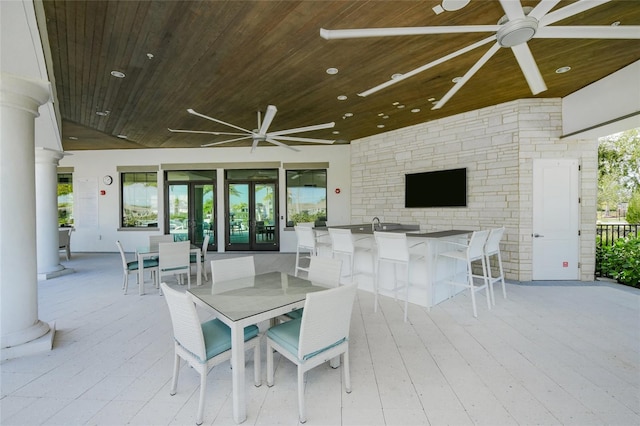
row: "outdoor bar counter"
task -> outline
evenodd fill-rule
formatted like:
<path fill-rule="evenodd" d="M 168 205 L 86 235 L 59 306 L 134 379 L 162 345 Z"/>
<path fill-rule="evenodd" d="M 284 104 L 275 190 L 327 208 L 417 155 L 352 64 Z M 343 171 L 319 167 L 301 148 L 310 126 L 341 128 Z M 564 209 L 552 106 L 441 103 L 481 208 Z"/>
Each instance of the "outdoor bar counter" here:
<path fill-rule="evenodd" d="M 411 261 L 411 286 L 409 290 L 409 302 L 427 307 L 432 307 L 464 289 L 446 284 L 445 280 L 455 275 L 465 274 L 466 265 L 453 259 L 438 256 L 439 253 L 459 248 L 451 245 L 451 242 L 465 244 L 472 230 L 446 230 L 434 232 L 420 232 L 420 225 L 406 225 L 394 223 L 381 223 L 376 225 L 376 232 L 401 232 L 406 234 L 411 253 L 423 256 L 420 260 Z M 371 224 L 356 224 L 331 227 L 332 228 L 351 229 L 356 247 L 370 248 L 368 251 L 356 251 L 353 279 L 357 281 L 360 289 L 373 291 L 375 268 L 376 245 Z M 379 282 L 379 294 L 393 297 L 393 265 L 385 262 L 381 264 Z M 319 255 L 331 256 L 330 241 L 327 227 L 315 228 L 319 242 L 324 243 L 319 246 Z M 406 270 L 400 264 L 396 269 L 398 278 L 405 280 Z M 343 260 L 343 275 L 348 275 L 350 265 L 346 256 Z M 398 295 L 404 300 L 403 291 Z"/>

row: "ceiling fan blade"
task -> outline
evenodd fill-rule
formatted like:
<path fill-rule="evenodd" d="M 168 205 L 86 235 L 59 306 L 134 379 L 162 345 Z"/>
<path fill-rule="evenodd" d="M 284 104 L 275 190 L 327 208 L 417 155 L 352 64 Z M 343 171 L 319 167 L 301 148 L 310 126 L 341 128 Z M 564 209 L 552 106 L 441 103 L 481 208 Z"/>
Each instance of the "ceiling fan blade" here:
<path fill-rule="evenodd" d="M 268 132 L 270 137 L 275 137 L 294 133 L 311 131 L 332 128 L 335 126 L 335 122 L 326 123 L 322 124 L 303 127 L 291 129 L 272 132 Z"/>
<path fill-rule="evenodd" d="M 283 136 L 281 135 L 276 137 L 279 139 L 287 141 L 306 142 L 311 143 L 328 144 L 332 144 L 336 141 L 334 140 L 330 140 L 313 138 L 309 138 L 290 136 Z M 266 134 L 269 138 L 272 134 Z"/>
<path fill-rule="evenodd" d="M 521 19 L 525 17 L 523 9 L 521 4 L 519 0 L 500 0 L 500 3 L 509 21 L 512 21 L 516 19 Z"/>
<path fill-rule="evenodd" d="M 538 28 L 552 24 L 566 18 L 583 12 L 606 3 L 611 0 L 580 0 L 582 1 L 577 1 L 562 8 L 548 14 L 544 16 L 540 19 Z"/>
<path fill-rule="evenodd" d="M 264 119 L 261 124 L 260 122 L 259 125 L 259 134 L 264 135 L 266 134 L 268 129 L 272 122 L 277 112 L 277 108 L 273 105 L 268 105 L 267 109 L 265 113 Z"/>
<path fill-rule="evenodd" d="M 410 27 L 380 28 L 353 29 L 331 30 L 320 28 L 320 37 L 328 40 L 333 39 L 348 39 L 357 38 L 380 37 L 418 35 L 438 34 L 459 33 L 488 32 L 496 32 L 501 27 L 498 25 L 465 25 L 463 26 L 442 26 Z"/>
<path fill-rule="evenodd" d="M 287 148 L 294 151 L 299 152 L 301 151 L 293 147 L 278 141 L 272 138 L 268 137 L 265 140 L 275 145 Z"/>
<path fill-rule="evenodd" d="M 562 38 L 601 39 L 640 39 L 640 26 L 612 26 L 609 25 L 605 26 L 547 26 L 539 29 L 536 33 L 535 38 Z"/>
<path fill-rule="evenodd" d="M 387 81 L 379 85 L 358 94 L 360 96 L 365 97 L 417 74 L 438 65 L 472 50 L 483 45 L 496 40 L 496 35 L 491 36 L 486 38 L 454 52 L 406 73 L 405 73 L 398 77 Z"/>
<path fill-rule="evenodd" d="M 547 90 L 547 88 L 533 56 L 526 42 L 521 44 L 511 47 L 511 48 L 530 87 L 532 94 L 535 95 Z"/>
<path fill-rule="evenodd" d="M 193 115 L 198 116 L 202 118 L 222 124 L 236 129 L 241 130 L 247 133 L 252 134 L 252 132 L 251 131 L 235 125 L 207 116 L 203 114 L 199 113 L 192 109 L 187 109 L 187 113 L 188 112 Z"/>
<path fill-rule="evenodd" d="M 554 7 L 561 1 L 559 0 L 541 0 L 533 9 L 527 16 L 533 17 L 537 19 L 538 21 L 550 11 Z"/>
<path fill-rule="evenodd" d="M 219 145 L 232 142 L 248 139 L 252 138 L 252 135 L 248 135 L 238 138 L 230 139 L 228 140 L 211 143 L 203 145 L 201 145 L 201 147 L 205 147 Z"/>
<path fill-rule="evenodd" d="M 471 78 L 500 48 L 499 43 L 495 43 L 469 70 L 465 75 L 461 77 L 458 81 L 434 106 L 432 110 L 439 109 Z"/>
<path fill-rule="evenodd" d="M 222 135 L 244 135 L 244 133 L 236 133 L 222 132 L 206 131 L 186 130 L 178 129 L 174 129 L 168 128 L 169 131 L 173 133 L 186 133 L 201 134 Z"/>

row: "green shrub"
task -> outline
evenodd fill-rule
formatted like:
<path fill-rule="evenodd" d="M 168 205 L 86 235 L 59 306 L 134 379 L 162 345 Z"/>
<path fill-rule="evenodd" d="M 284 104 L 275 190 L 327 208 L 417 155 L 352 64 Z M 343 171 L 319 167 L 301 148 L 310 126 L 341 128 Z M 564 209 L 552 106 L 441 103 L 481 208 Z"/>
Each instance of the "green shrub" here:
<path fill-rule="evenodd" d="M 640 239 L 638 236 L 630 235 L 625 238 L 620 238 L 611 245 L 602 247 L 598 250 L 597 255 L 601 262 L 601 270 L 603 276 L 609 276 L 615 279 L 620 283 L 631 286 L 640 287 Z"/>

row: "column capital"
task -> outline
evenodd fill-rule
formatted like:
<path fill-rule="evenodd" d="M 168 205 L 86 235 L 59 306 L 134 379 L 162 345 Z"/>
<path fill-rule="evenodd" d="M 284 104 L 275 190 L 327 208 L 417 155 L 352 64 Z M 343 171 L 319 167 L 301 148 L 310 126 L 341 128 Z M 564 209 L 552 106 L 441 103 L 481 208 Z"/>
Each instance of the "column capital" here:
<path fill-rule="evenodd" d="M 52 98 L 51 93 L 51 86 L 50 82 L 42 80 L 21 77 L 6 73 L 0 73 L 0 105 L 22 110 L 30 113 L 35 117 L 39 116 L 38 108 L 47 102 Z"/>
<path fill-rule="evenodd" d="M 59 164 L 59 160 L 63 158 L 66 154 L 65 152 L 43 147 L 35 147 L 35 160 L 36 164 L 52 164 L 56 166 Z"/>

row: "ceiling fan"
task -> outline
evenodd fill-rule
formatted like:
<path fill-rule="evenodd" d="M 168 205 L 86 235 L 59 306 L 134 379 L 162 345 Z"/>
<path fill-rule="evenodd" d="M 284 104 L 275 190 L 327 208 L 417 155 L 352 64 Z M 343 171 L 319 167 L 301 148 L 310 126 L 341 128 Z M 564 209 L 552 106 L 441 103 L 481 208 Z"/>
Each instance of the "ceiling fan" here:
<path fill-rule="evenodd" d="M 285 130 L 269 132 L 268 130 L 277 112 L 277 108 L 273 105 L 268 105 L 265 113 L 264 120 L 261 120 L 261 114 L 258 110 L 258 122 L 257 129 L 249 130 L 203 114 L 199 113 L 192 109 L 187 109 L 187 113 L 242 131 L 242 133 L 232 132 L 226 132 L 206 131 L 167 129 L 171 132 L 178 133 L 189 133 L 234 136 L 239 136 L 234 138 L 222 141 L 201 145 L 203 147 L 213 146 L 248 139 L 253 139 L 251 153 L 255 150 L 259 142 L 268 142 L 275 145 L 285 147 L 298 152 L 299 150 L 281 141 L 289 141 L 325 144 L 332 144 L 336 140 L 331 140 L 293 136 L 285 136 L 291 134 L 326 129 L 334 127 L 335 123 L 333 122 Z"/>
<path fill-rule="evenodd" d="M 502 47 L 510 47 L 534 95 L 547 90 L 545 83 L 527 43 L 531 38 L 563 38 L 640 39 L 640 26 L 551 26 L 549 25 L 606 3 L 611 0 L 580 0 L 552 12 L 551 9 L 558 4 L 561 0 L 542 0 L 533 8 L 522 6 L 519 0 L 499 0 L 505 14 L 496 25 L 473 25 L 356 29 L 332 30 L 320 28 L 320 36 L 325 39 L 343 39 L 373 37 L 460 33 L 489 32 L 494 34 L 406 73 L 394 77 L 390 80 L 358 94 L 362 98 L 486 44 L 496 41 L 489 49 L 454 85 L 431 109 L 439 109 Z"/>

